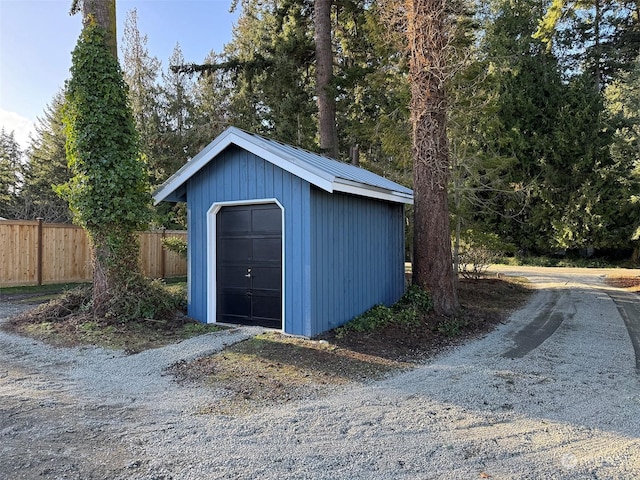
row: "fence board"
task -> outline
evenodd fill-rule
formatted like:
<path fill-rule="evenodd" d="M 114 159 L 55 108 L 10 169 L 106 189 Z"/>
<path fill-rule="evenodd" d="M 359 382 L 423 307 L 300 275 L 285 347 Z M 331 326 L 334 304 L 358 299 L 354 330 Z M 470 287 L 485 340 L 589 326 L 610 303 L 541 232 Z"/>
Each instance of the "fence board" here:
<path fill-rule="evenodd" d="M 73 282 L 83 282 L 92 280 L 91 252 L 88 240 L 83 229 L 77 227 L 57 224 L 43 224 L 43 248 L 42 283 L 47 284 Z"/>
<path fill-rule="evenodd" d="M 183 276 L 187 276 L 187 264 L 186 259 L 179 254 L 165 249 L 164 252 L 164 277 L 167 278 Z M 186 242 L 187 238 L 187 231 L 168 230 L 164 233 L 167 238 L 174 237 L 180 238 Z"/>
<path fill-rule="evenodd" d="M 38 222 L 30 222 L 24 221 L 14 222 L 6 228 L 3 228 L 6 221 L 0 221 L 0 285 L 5 286 L 36 284 L 37 280 L 37 230 Z"/>
<path fill-rule="evenodd" d="M 91 251 L 88 239 L 83 229 L 74 225 L 60 224 L 41 224 L 37 221 L 0 221 L 0 287 L 27 285 L 92 281 Z M 144 275 L 153 278 L 167 278 L 186 275 L 187 271 L 186 260 L 179 255 L 165 250 L 162 246 L 162 236 L 177 236 L 186 240 L 186 231 L 169 231 L 165 232 L 144 232 L 140 234 L 141 249 L 140 262 Z M 39 263 L 39 238 L 42 238 L 41 258 Z"/>

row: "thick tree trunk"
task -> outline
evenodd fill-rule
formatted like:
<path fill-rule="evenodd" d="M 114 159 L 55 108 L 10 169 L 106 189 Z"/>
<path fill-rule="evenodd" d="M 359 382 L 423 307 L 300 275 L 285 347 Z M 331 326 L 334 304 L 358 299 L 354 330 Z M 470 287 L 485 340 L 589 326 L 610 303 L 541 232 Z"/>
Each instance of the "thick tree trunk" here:
<path fill-rule="evenodd" d="M 446 17 L 446 0 L 406 0 L 408 23 L 408 36 L 410 51 L 411 111 L 413 127 L 414 185 L 414 241 L 413 282 L 431 292 L 436 313 L 449 316 L 454 315 L 459 307 L 453 272 L 449 219 L 447 186 L 449 178 L 449 149 L 446 127 L 447 100 L 445 86 L 448 70 L 445 57 L 445 48 L 447 44 Z"/>
<path fill-rule="evenodd" d="M 336 119 L 336 101 L 331 86 L 333 75 L 333 61 L 331 27 L 331 12 L 332 0 L 314 0 L 314 18 L 316 53 L 316 90 L 319 120 L 320 149 L 324 153 L 334 158 L 338 158 L 338 141 Z"/>
<path fill-rule="evenodd" d="M 107 314 L 110 297 L 115 287 L 113 283 L 113 277 L 109 273 L 106 267 L 109 254 L 108 248 L 104 246 L 105 240 L 94 240 L 92 242 L 93 289 L 92 298 L 93 314 L 100 319 Z"/>
<path fill-rule="evenodd" d="M 103 317 L 108 309 L 109 300 L 117 288 L 118 280 L 111 270 L 110 259 L 113 255 L 112 249 L 109 245 L 106 238 L 98 237 L 92 237 L 93 247 L 93 292 L 92 296 L 93 304 L 93 312 L 96 317 Z M 98 25 L 107 31 L 105 41 L 112 55 L 117 59 L 116 12 L 116 5 L 115 0 L 82 0 L 82 9 L 83 19 L 86 23 L 89 16 L 93 17 Z"/>
<path fill-rule="evenodd" d="M 117 46 L 116 23 L 116 5 L 115 0 L 82 0 L 82 7 L 83 19 L 86 21 L 89 15 L 92 15 L 98 25 L 107 30 L 106 42 L 109 47 L 112 54 L 117 58 Z"/>

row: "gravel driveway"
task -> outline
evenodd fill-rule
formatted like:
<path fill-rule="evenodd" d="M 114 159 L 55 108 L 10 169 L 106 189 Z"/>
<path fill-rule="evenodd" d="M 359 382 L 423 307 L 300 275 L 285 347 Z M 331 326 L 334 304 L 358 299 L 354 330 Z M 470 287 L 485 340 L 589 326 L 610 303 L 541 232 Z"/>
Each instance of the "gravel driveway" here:
<path fill-rule="evenodd" d="M 197 414 L 222 393 L 175 384 L 162 370 L 180 358 L 194 358 L 256 333 L 257 329 L 242 329 L 203 336 L 169 347 L 130 356 L 94 348 L 57 349 L 26 339 L 0 333 L 0 478 L 228 479 L 471 479 L 580 478 L 637 479 L 640 471 L 640 377 L 629 331 L 639 323 L 632 298 L 602 285 L 603 271 L 572 271 L 553 269 L 527 269 L 523 271 L 504 268 L 505 273 L 524 274 L 540 288 L 527 306 L 489 335 L 440 356 L 410 372 L 359 388 L 349 388 L 324 399 L 289 405 L 238 418 Z M 0 305 L 0 318 L 15 312 L 15 307 Z"/>

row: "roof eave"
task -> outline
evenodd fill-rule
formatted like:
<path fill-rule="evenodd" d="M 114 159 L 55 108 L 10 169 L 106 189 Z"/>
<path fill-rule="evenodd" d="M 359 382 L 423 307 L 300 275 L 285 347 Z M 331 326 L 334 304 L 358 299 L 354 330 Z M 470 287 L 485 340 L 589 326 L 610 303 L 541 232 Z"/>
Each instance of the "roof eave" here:
<path fill-rule="evenodd" d="M 361 184 L 360 185 L 350 182 L 337 180 L 333 186 L 334 191 L 339 192 L 346 193 L 398 203 L 413 205 L 413 195 L 402 192 L 394 191 Z"/>

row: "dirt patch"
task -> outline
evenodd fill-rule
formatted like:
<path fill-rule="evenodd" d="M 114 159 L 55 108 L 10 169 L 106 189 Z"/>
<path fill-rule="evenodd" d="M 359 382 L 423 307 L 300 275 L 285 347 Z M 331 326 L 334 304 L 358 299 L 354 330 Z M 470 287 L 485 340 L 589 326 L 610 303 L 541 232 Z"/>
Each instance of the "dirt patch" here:
<path fill-rule="evenodd" d="M 610 275 L 605 278 L 605 283 L 610 286 L 624 289 L 628 291 L 635 292 L 640 292 L 640 276 L 624 276 Z"/>
<path fill-rule="evenodd" d="M 237 415 L 252 413 L 264 407 L 305 399 L 322 397 L 347 384 L 364 383 L 382 378 L 391 373 L 410 368 L 442 350 L 487 333 L 527 300 L 532 291 L 520 280 L 480 279 L 476 280 L 461 280 L 459 290 L 462 309 L 459 316 L 453 319 L 428 314 L 417 324 L 391 324 L 380 330 L 369 333 L 352 332 L 340 338 L 333 331 L 311 340 L 295 338 L 273 333 L 259 336 L 234 345 L 217 354 L 188 363 L 184 362 L 174 365 L 170 370 L 179 381 L 203 384 L 224 393 L 224 399 L 203 409 L 202 413 Z"/>
<path fill-rule="evenodd" d="M 409 368 L 409 364 L 364 354 L 332 345 L 325 341 L 317 341 L 291 337 L 276 333 L 266 333 L 233 345 L 218 354 L 187 363 L 183 362 L 174 365 L 170 370 L 180 382 L 197 382 L 224 391 L 224 399 L 203 409 L 200 413 L 215 413 L 235 416 L 252 413 L 264 407 L 305 399 L 319 398 L 330 392 L 337 386 L 379 379 L 390 373 Z"/>

